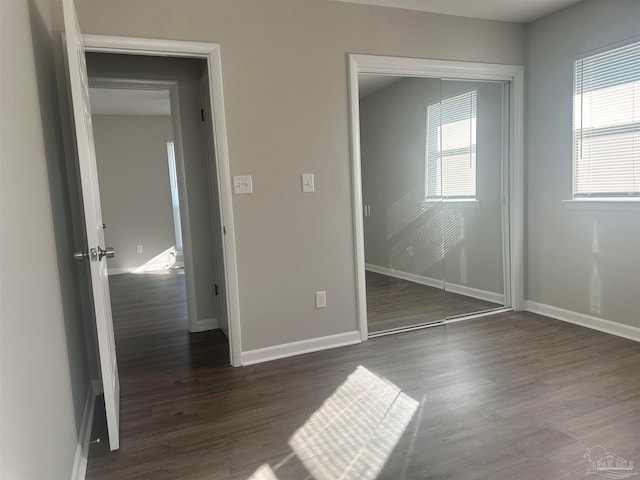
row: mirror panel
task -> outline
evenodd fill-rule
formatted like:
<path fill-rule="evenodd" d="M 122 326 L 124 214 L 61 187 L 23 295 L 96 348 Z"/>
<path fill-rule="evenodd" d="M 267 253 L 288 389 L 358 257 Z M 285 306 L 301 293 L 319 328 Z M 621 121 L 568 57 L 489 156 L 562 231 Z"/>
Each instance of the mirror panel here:
<path fill-rule="evenodd" d="M 441 83 L 440 79 L 391 77 L 379 75 L 360 75 L 360 133 L 367 296 L 369 334 L 443 320 L 446 315 L 444 284 L 443 211 L 440 200 L 432 201 L 426 198 L 425 169 L 427 106 L 432 103 L 438 103 L 441 96 Z"/>
<path fill-rule="evenodd" d="M 443 209 L 443 230 L 446 314 L 448 318 L 504 307 L 504 272 L 502 192 L 504 142 L 508 135 L 505 118 L 506 86 L 503 82 L 477 82 L 454 80 L 443 80 L 441 84 L 442 97 L 441 106 L 441 149 L 440 153 Z"/>

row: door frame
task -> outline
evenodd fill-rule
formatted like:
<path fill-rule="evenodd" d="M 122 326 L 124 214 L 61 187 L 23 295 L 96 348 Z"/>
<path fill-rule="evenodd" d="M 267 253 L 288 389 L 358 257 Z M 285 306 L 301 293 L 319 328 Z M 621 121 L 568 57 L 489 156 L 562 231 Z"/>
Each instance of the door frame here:
<path fill-rule="evenodd" d="M 221 201 L 220 205 L 223 228 L 226 232 L 223 239 L 223 244 L 225 264 L 227 305 L 229 318 L 229 331 L 230 363 L 234 366 L 241 366 L 241 331 L 236 243 L 233 213 L 232 191 L 226 127 L 220 51 L 220 45 L 212 43 L 101 35 L 83 34 L 85 52 L 108 53 L 153 56 L 198 58 L 206 60 L 209 79 L 210 96 L 213 115 L 212 128 L 216 151 L 216 162 L 219 174 L 218 178 Z M 172 110 L 174 105 L 172 100 Z"/>
<path fill-rule="evenodd" d="M 509 133 L 509 144 L 506 150 L 507 156 L 508 175 L 503 178 L 503 185 L 508 208 L 503 208 L 503 225 L 508 221 L 509 227 L 508 232 L 503 228 L 503 245 L 507 245 L 505 260 L 505 304 L 519 312 L 524 306 L 524 158 L 524 67 L 517 65 L 491 64 L 483 63 L 357 54 L 348 54 L 349 83 L 349 103 L 351 136 L 353 215 L 356 285 L 357 291 L 357 312 L 360 335 L 363 342 L 368 339 L 363 212 L 360 139 L 360 118 L 358 74 L 369 74 L 466 79 L 507 81 L 510 86 L 510 100 L 509 111 L 513 121 Z M 508 242 L 504 242 L 508 235 Z"/>
<path fill-rule="evenodd" d="M 218 326 L 225 335 L 228 335 L 229 326 L 228 323 L 228 310 L 226 304 L 224 304 L 227 323 L 221 322 L 220 310 L 222 296 L 219 293 L 221 285 L 220 276 L 226 277 L 224 274 L 224 262 L 218 262 L 224 251 L 222 243 L 224 240 L 224 232 L 219 228 L 215 228 L 220 226 L 216 218 L 216 210 L 219 211 L 220 199 L 218 184 L 219 173 L 216 163 L 215 140 L 210 135 L 211 130 L 208 129 L 208 118 L 213 116 L 209 110 L 204 99 L 209 92 L 209 83 L 208 72 L 203 72 L 199 80 L 199 85 L 201 97 L 202 119 L 202 125 L 204 137 L 204 147 L 207 166 L 210 205 L 213 207 L 209 211 L 213 244 L 212 246 L 214 275 L 216 284 L 215 286 Z M 212 152 L 210 148 L 210 141 L 213 141 L 214 147 Z M 220 275 L 220 266 L 223 270 Z"/>

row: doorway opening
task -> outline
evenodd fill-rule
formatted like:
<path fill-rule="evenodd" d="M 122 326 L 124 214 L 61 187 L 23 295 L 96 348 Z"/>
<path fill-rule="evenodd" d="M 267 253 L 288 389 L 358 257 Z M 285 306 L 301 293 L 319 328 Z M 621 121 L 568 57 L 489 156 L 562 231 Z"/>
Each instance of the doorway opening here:
<path fill-rule="evenodd" d="M 105 230 L 105 239 L 117 252 L 115 257 L 108 260 L 109 274 L 134 274 L 183 273 L 189 331 L 198 332 L 220 327 L 228 335 L 226 308 L 224 259 L 216 245 L 222 245 L 223 228 L 220 213 L 220 200 L 217 192 L 216 157 L 207 151 L 204 105 L 199 85 L 208 88 L 206 62 L 200 59 L 133 56 L 107 53 L 87 53 L 87 64 L 92 102 L 93 126 L 104 223 L 110 227 Z"/>
<path fill-rule="evenodd" d="M 181 137 L 180 112 L 171 109 L 171 90 L 177 83 L 152 79 L 125 79 L 117 77 L 95 76 L 89 78 L 92 122 L 105 243 L 114 249 L 115 255 L 107 260 L 115 340 L 117 349 L 133 339 L 183 333 L 194 330 L 193 325 L 201 326 L 194 317 L 198 312 L 193 305 L 189 308 L 185 267 L 180 201 L 179 176 L 175 152 L 175 139 Z M 102 62 L 95 54 L 89 54 L 87 60 L 89 74 L 93 73 L 92 65 Z"/>
<path fill-rule="evenodd" d="M 217 162 L 210 102 L 207 61 L 202 59 L 86 52 L 93 136 L 105 243 L 116 252 L 107 262 L 114 339 L 123 396 L 132 396 L 144 401 L 146 391 L 133 385 L 144 384 L 151 370 L 161 364 L 171 370 L 184 366 L 189 372 L 194 351 L 212 367 L 224 365 L 224 357 L 230 358 L 226 273 L 224 253 L 224 229 Z M 94 436 L 104 436 L 104 423 L 98 413 Z M 97 412 L 101 412 L 102 401 L 98 401 Z"/>

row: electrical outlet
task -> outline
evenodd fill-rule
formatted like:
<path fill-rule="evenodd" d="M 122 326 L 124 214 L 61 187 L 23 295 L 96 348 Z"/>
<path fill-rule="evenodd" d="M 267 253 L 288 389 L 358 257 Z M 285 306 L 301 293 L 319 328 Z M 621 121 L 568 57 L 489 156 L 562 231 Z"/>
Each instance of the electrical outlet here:
<path fill-rule="evenodd" d="M 137 245 L 136 250 L 138 254 L 144 253 L 143 252 L 143 246 L 141 245 Z"/>
<path fill-rule="evenodd" d="M 318 308 L 325 308 L 326 306 L 326 291 L 318 291 L 316 292 L 315 293 L 315 307 Z"/>
<path fill-rule="evenodd" d="M 253 193 L 252 184 L 252 177 L 249 175 L 244 175 L 240 176 L 234 176 L 233 180 L 234 194 L 249 194 Z"/>
<path fill-rule="evenodd" d="M 413 246 L 409 246 L 407 249 L 408 256 L 412 257 L 414 255 Z"/>

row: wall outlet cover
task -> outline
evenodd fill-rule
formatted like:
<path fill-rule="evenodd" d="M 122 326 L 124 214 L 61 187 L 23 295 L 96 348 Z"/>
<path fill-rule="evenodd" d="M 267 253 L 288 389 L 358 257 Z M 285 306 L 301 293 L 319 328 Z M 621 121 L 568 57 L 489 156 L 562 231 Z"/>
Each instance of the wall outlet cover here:
<path fill-rule="evenodd" d="M 234 194 L 249 194 L 253 193 L 252 186 L 252 177 L 249 175 L 245 175 L 241 176 L 234 176 L 233 178 Z"/>

